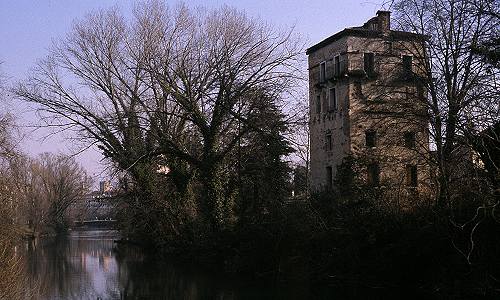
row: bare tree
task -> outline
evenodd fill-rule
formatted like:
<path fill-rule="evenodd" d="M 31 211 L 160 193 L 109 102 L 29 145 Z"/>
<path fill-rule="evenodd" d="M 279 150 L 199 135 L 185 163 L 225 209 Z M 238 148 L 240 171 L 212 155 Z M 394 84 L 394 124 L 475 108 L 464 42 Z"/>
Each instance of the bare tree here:
<path fill-rule="evenodd" d="M 498 195 L 495 191 L 498 187 L 500 141 L 498 131 L 500 116 L 499 71 L 494 54 L 486 49 L 498 36 L 500 21 L 498 17 L 500 3 L 496 0 L 399 0 L 393 2 L 399 28 L 403 30 L 415 32 L 427 37 L 420 42 L 409 46 L 407 50 L 419 61 L 418 67 L 408 78 L 422 88 L 423 97 L 418 98 L 427 107 L 427 117 L 430 127 L 431 146 L 435 149 L 429 158 L 437 180 L 437 204 L 440 208 L 438 216 L 446 219 L 452 245 L 464 259 L 468 265 L 481 265 L 478 272 L 485 272 L 481 276 L 494 278 L 495 271 L 486 267 L 494 261 L 498 241 L 494 236 L 480 235 L 481 231 L 496 230 L 498 217 L 495 211 L 499 203 Z M 477 161 L 474 154 L 478 154 Z"/>
<path fill-rule="evenodd" d="M 68 228 L 69 214 L 68 208 L 79 201 L 83 201 L 90 189 L 92 181 L 86 174 L 84 169 L 71 157 L 63 155 L 56 155 L 45 153 L 36 158 L 31 158 L 18 154 L 9 160 L 7 168 L 3 169 L 1 175 L 5 178 L 4 187 L 8 190 L 10 202 L 10 222 L 21 229 L 26 226 L 35 233 L 51 229 L 58 233 L 62 233 Z"/>
<path fill-rule="evenodd" d="M 63 155 L 54 155 L 47 153 L 43 153 L 38 159 L 33 161 L 31 171 L 35 173 L 30 176 L 36 176 L 37 180 L 34 183 L 41 186 L 37 194 L 33 195 L 39 203 L 35 205 L 43 209 L 40 216 L 43 223 L 59 233 L 64 232 L 68 227 L 68 208 L 77 202 L 82 201 L 89 192 L 92 183 L 90 177 L 87 176 L 85 170 L 71 157 Z M 38 210 L 33 210 L 34 214 Z"/>
<path fill-rule="evenodd" d="M 251 19 L 243 13 L 227 7 L 212 11 L 203 9 L 191 10 L 182 5 L 172 9 L 165 8 L 159 1 L 149 1 L 137 6 L 133 20 L 129 22 L 116 10 L 98 11 L 77 22 L 72 32 L 54 47 L 49 57 L 37 67 L 33 77 L 18 86 L 16 93 L 21 99 L 38 104 L 40 109 L 59 122 L 54 124 L 78 131 L 82 139 L 98 146 L 106 156 L 115 162 L 120 169 L 128 171 L 136 181 L 152 156 L 164 155 L 172 168 L 176 160 L 186 163 L 198 174 L 205 190 L 205 196 L 199 204 L 201 214 L 215 227 L 225 226 L 229 216 L 225 213 L 224 192 L 221 170 L 224 159 L 233 151 L 243 136 L 264 130 L 256 126 L 254 120 L 262 106 L 279 104 L 286 90 L 295 86 L 298 73 L 296 65 L 302 54 L 302 47 L 289 31 L 282 32 L 256 19 Z"/>
<path fill-rule="evenodd" d="M 450 180 L 454 172 L 452 165 L 461 159 L 456 156 L 458 147 L 466 141 L 464 137 L 475 135 L 499 121 L 498 80 L 499 70 L 475 53 L 474 48 L 487 41 L 494 35 L 498 33 L 499 19 L 494 17 L 499 7 L 498 1 L 492 0 L 401 0 L 393 2 L 396 13 L 396 21 L 400 29 L 425 35 L 427 38 L 407 48 L 420 61 L 412 79 L 424 88 L 427 97 L 422 97 L 427 108 L 430 127 L 431 141 L 436 150 L 435 158 L 439 182 L 438 202 L 442 205 L 449 205 L 450 197 Z M 484 13 L 487 9 L 491 13 Z"/>
<path fill-rule="evenodd" d="M 16 255 L 14 248 L 20 236 L 19 231 L 16 225 L 16 212 L 17 200 L 14 185 L 14 179 L 10 175 L 10 163 L 18 154 L 15 148 L 14 133 L 14 120 L 12 115 L 2 111 L 0 114 L 0 299 L 30 299 L 29 292 L 25 288 L 26 280 L 23 271 L 24 265 L 20 257 Z M 0 73 L 0 100 L 2 103 L 5 99 L 3 73 Z"/>

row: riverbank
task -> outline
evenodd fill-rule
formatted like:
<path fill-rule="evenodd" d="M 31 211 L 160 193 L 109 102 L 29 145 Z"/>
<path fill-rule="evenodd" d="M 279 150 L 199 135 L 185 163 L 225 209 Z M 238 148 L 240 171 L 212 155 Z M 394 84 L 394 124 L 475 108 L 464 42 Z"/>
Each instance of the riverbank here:
<path fill-rule="evenodd" d="M 499 225 L 487 213 L 474 237 L 475 247 L 471 253 L 475 263 L 471 265 L 459 250 L 466 249 L 471 228 L 457 228 L 444 216 L 429 207 L 420 207 L 411 211 L 390 211 L 371 201 L 336 202 L 320 198 L 310 202 L 297 203 L 293 206 L 283 206 L 280 214 L 273 218 L 274 222 L 247 223 L 213 236 L 198 236 L 177 240 L 166 240 L 158 247 L 145 246 L 149 253 L 162 260 L 175 260 L 230 274 L 243 274 L 250 279 L 290 285 L 302 282 L 315 289 L 325 287 L 346 290 L 348 295 L 351 291 L 362 290 L 369 294 L 376 291 L 386 296 L 401 295 L 400 291 L 407 291 L 427 299 L 455 299 L 488 298 L 500 296 L 494 278 L 498 275 L 500 263 L 495 249 L 500 246 L 500 239 L 491 239 L 500 236 Z M 466 216 L 470 211 L 463 207 L 462 215 Z"/>

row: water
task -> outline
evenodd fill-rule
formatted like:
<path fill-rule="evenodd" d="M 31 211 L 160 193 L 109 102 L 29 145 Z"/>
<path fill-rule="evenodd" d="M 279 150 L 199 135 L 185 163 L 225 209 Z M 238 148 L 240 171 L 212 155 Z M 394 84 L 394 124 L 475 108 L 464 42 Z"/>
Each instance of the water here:
<path fill-rule="evenodd" d="M 29 286 L 25 290 L 37 290 L 37 296 L 33 299 L 46 300 L 99 299 L 103 300 L 116 299 L 181 299 L 189 300 L 206 299 L 234 300 L 246 299 L 399 299 L 408 297 L 408 291 L 385 291 L 378 289 L 340 288 L 322 287 L 312 287 L 304 280 L 286 284 L 278 284 L 249 281 L 235 273 L 231 275 L 207 271 L 195 266 L 188 266 L 177 263 L 173 260 L 161 261 L 148 257 L 137 247 L 130 246 L 122 247 L 117 252 L 114 240 L 119 239 L 118 231 L 74 231 L 65 239 L 42 238 L 27 243 L 17 250 L 25 255 Z"/>
<path fill-rule="evenodd" d="M 148 259 L 137 247 L 128 247 L 118 252 L 114 250 L 115 245 L 113 241 L 120 237 L 116 231 L 82 231 L 71 233 L 67 239 L 57 240 L 49 238 L 41 239 L 25 245 L 28 271 L 32 288 L 38 288 L 40 292 L 37 298 L 41 300 L 56 299 L 199 299 L 303 299 L 308 298 L 306 286 L 294 286 L 282 287 L 269 284 L 249 282 L 236 275 L 231 276 L 204 271 L 193 267 L 180 266 L 174 262 L 160 262 Z"/>

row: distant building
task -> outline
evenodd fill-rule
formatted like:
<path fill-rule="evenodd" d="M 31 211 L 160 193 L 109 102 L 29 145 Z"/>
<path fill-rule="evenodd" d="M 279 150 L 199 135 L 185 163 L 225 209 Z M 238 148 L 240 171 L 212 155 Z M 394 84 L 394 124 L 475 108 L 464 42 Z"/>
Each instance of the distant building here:
<path fill-rule="evenodd" d="M 422 57 L 415 54 L 423 52 L 420 46 L 425 37 L 414 33 L 390 30 L 390 11 L 378 11 L 377 16 L 372 18 L 362 26 L 344 29 L 307 49 L 309 70 L 309 103 L 311 151 L 310 155 L 311 189 L 316 190 L 333 189 L 338 167 L 349 154 L 361 162 L 361 177 L 368 185 L 396 187 L 405 194 L 414 194 L 429 184 L 429 141 L 424 90 L 417 79 L 422 72 Z"/>
<path fill-rule="evenodd" d="M 115 219 L 115 209 L 113 201 L 115 194 L 110 181 L 99 181 L 99 191 L 93 191 L 88 194 L 80 201 L 73 203 L 70 208 L 70 213 L 71 219 L 75 221 L 96 220 L 100 220 Z"/>
<path fill-rule="evenodd" d="M 101 194 L 110 193 L 112 189 L 111 182 L 109 180 L 99 181 L 99 191 Z"/>

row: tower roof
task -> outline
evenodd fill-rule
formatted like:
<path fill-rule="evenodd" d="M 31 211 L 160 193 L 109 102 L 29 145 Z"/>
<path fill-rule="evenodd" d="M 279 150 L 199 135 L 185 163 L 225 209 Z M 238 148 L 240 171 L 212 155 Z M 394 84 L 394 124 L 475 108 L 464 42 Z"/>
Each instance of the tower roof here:
<path fill-rule="evenodd" d="M 386 37 L 393 40 L 410 40 L 427 39 L 426 35 L 403 31 L 390 30 L 390 11 L 378 11 L 376 16 L 370 19 L 361 26 L 357 27 L 350 27 L 346 28 L 341 31 L 336 33 L 320 42 L 310 47 L 306 50 L 306 54 L 308 55 L 346 36 L 371 37 Z"/>

